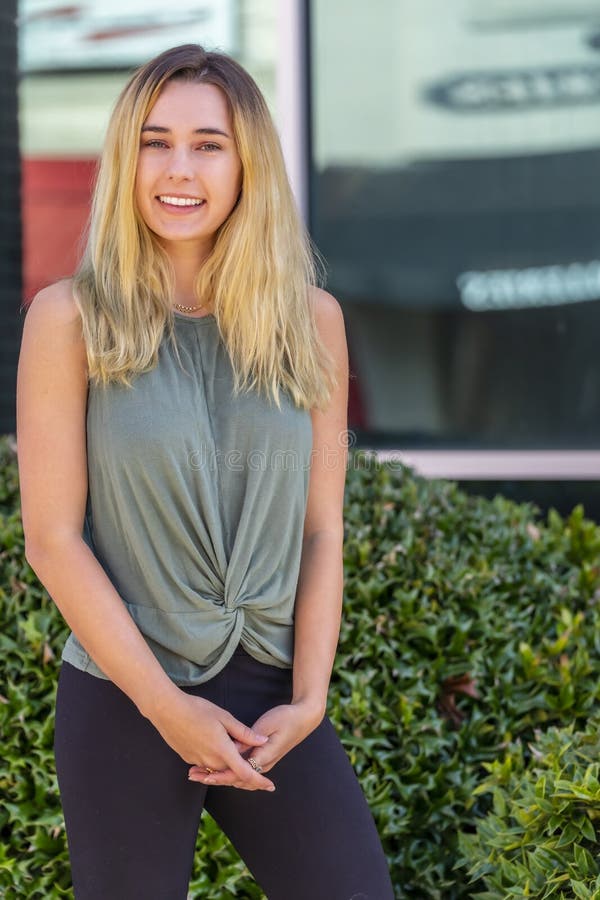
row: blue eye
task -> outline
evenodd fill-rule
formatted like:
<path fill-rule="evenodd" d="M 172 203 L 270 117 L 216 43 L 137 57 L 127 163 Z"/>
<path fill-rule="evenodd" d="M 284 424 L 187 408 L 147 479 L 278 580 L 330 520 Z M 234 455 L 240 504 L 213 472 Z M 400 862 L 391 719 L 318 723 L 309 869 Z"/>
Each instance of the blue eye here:
<path fill-rule="evenodd" d="M 159 139 L 151 139 L 143 143 L 145 147 L 156 148 L 167 148 L 167 143 Z M 222 149 L 219 145 L 212 143 L 208 143 L 201 145 L 200 150 L 204 150 L 210 152 L 218 151 Z"/>

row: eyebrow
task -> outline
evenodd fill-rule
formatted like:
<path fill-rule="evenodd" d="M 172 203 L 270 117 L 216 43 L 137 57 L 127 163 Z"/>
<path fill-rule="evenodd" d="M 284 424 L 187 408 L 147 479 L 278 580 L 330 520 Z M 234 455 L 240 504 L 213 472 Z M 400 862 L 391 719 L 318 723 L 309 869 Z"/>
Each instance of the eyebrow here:
<path fill-rule="evenodd" d="M 202 128 L 194 129 L 194 134 L 220 135 L 230 139 L 230 135 L 220 129 L 213 127 L 206 127 Z M 142 127 L 142 133 L 147 132 L 152 132 L 165 134 L 169 134 L 171 130 L 168 128 L 161 126 L 149 124 Z"/>

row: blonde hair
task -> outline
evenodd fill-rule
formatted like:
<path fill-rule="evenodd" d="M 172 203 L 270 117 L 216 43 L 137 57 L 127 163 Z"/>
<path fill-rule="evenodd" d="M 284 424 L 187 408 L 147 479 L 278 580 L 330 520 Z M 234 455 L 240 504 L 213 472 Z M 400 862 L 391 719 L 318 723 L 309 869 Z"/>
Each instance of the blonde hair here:
<path fill-rule="evenodd" d="M 212 251 L 200 268 L 195 285 L 198 302 L 212 302 L 215 319 L 232 363 L 235 392 L 242 388 L 263 390 L 280 408 L 279 390 L 288 391 L 295 405 L 307 409 L 325 406 L 336 383 L 334 361 L 319 336 L 310 297 L 311 286 L 318 286 L 324 265 L 299 215 L 288 179 L 279 139 L 264 98 L 251 76 L 232 58 L 191 43 L 167 50 L 137 70 L 120 94 L 110 120 L 95 187 L 85 249 L 73 283 L 75 300 L 81 315 L 90 379 L 96 383 L 118 382 L 131 387 L 131 376 L 151 370 L 158 362 L 158 349 L 166 329 L 176 346 L 173 310 L 174 274 L 167 255 L 141 217 L 135 204 L 134 191 L 141 127 L 167 81 L 180 80 L 213 84 L 222 89 L 229 103 L 235 141 L 242 166 L 242 189 L 235 208 L 218 230 Z"/>

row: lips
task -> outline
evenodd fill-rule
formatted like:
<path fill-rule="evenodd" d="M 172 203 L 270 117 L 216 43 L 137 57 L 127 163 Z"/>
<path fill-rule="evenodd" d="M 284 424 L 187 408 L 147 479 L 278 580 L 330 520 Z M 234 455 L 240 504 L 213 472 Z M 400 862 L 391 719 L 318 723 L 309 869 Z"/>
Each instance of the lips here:
<path fill-rule="evenodd" d="M 158 195 L 156 199 L 164 206 L 189 209 L 197 209 L 204 205 L 206 201 L 200 198 L 188 196 L 168 195 Z"/>
<path fill-rule="evenodd" d="M 154 198 L 163 216 L 169 217 L 165 221 L 188 218 L 200 221 L 204 219 L 204 212 L 207 204 L 205 200 L 198 198 L 186 197 L 178 197 L 175 195 L 160 195 Z"/>

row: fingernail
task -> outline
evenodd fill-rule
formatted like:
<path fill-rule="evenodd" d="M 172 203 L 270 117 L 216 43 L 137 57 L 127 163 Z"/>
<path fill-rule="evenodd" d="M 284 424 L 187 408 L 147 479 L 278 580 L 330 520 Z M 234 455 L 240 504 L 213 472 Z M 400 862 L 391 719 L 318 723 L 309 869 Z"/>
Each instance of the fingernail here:
<path fill-rule="evenodd" d="M 274 785 L 267 787 L 267 789 L 270 793 L 271 792 L 275 791 L 276 789 Z"/>
<path fill-rule="evenodd" d="M 204 783 L 207 784 L 213 785 L 217 783 L 214 778 L 210 777 L 207 778 L 206 778 Z"/>

